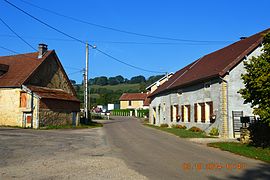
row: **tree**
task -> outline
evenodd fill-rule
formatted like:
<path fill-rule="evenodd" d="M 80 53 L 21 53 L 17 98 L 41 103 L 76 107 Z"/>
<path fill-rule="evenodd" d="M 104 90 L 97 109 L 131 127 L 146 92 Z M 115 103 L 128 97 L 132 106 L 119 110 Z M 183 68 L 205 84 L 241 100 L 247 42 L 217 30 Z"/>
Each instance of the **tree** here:
<path fill-rule="evenodd" d="M 120 75 L 119 75 L 115 77 L 117 79 L 119 83 L 124 83 L 125 81 L 124 77 Z"/>
<path fill-rule="evenodd" d="M 131 84 L 142 83 L 146 82 L 146 80 L 144 76 L 140 75 L 139 76 L 135 76 L 131 78 L 129 83 Z"/>
<path fill-rule="evenodd" d="M 94 78 L 94 84 L 103 86 L 108 84 L 108 80 L 107 77 L 103 76 L 99 77 Z"/>
<path fill-rule="evenodd" d="M 116 77 L 110 77 L 108 80 L 108 84 L 111 85 L 115 85 L 120 84 L 120 83 Z"/>
<path fill-rule="evenodd" d="M 147 79 L 146 84 L 148 86 L 157 81 L 166 75 L 157 75 L 155 76 L 151 76 Z"/>
<path fill-rule="evenodd" d="M 263 52 L 260 56 L 256 57 L 252 57 L 250 61 L 248 62 L 244 62 L 244 65 L 247 72 L 241 76 L 243 80 L 245 87 L 246 88 L 241 89 L 239 92 L 245 100 L 245 103 L 251 103 L 251 105 L 254 109 L 254 114 L 259 115 L 263 122 L 267 122 L 270 127 L 270 33 L 269 33 L 265 35 L 263 43 Z"/>

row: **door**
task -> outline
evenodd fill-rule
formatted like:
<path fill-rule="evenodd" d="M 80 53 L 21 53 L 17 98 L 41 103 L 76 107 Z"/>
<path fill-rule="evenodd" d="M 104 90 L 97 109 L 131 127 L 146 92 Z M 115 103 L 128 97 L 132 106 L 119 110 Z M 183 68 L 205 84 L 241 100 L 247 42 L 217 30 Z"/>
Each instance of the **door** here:
<path fill-rule="evenodd" d="M 72 126 L 76 126 L 77 112 L 72 112 Z"/>
<path fill-rule="evenodd" d="M 32 124 L 32 114 L 30 113 L 23 113 L 23 127 L 28 128 L 33 127 L 31 126 Z"/>

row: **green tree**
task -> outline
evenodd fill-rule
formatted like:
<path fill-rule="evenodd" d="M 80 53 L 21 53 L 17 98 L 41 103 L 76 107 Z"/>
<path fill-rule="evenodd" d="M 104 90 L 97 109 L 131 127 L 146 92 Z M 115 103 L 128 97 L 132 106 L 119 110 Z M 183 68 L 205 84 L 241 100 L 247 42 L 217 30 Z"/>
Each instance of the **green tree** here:
<path fill-rule="evenodd" d="M 96 85 L 100 85 L 103 86 L 108 84 L 108 78 L 106 76 L 103 76 L 94 78 L 95 79 L 95 83 Z"/>
<path fill-rule="evenodd" d="M 144 76 L 140 75 L 139 76 L 135 76 L 130 79 L 129 83 L 131 84 L 142 83 L 146 82 L 146 80 Z"/>
<path fill-rule="evenodd" d="M 120 83 L 116 77 L 110 77 L 108 80 L 108 84 L 111 85 L 115 85 L 120 84 Z"/>
<path fill-rule="evenodd" d="M 254 109 L 254 114 L 259 115 L 261 119 L 265 122 L 267 122 L 270 127 L 270 33 L 269 33 L 265 35 L 263 43 L 263 52 L 260 56 L 256 57 L 252 57 L 250 61 L 248 62 L 244 62 L 244 65 L 246 70 L 246 74 L 242 74 L 242 78 L 245 86 L 245 88 L 241 89 L 239 92 L 245 100 L 245 103 L 251 103 L 251 105 Z"/>

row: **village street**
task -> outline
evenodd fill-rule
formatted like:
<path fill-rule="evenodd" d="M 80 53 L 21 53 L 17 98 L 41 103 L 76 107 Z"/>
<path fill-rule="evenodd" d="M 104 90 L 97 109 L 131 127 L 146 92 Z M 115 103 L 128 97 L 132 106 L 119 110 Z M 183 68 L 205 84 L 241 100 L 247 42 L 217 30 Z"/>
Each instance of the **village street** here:
<path fill-rule="evenodd" d="M 137 119 L 128 117 L 114 117 L 114 120 L 104 121 L 104 128 L 65 130 L 43 130 L 0 128 L 0 179 L 148 179 L 256 179 L 268 179 L 270 170 L 269 164 L 235 155 L 212 148 L 183 139 L 174 136 L 142 125 Z M 220 168 L 211 168 L 211 164 L 219 164 Z M 240 170 L 234 167 L 232 167 L 241 164 Z M 226 168 L 227 164 L 231 169 Z"/>

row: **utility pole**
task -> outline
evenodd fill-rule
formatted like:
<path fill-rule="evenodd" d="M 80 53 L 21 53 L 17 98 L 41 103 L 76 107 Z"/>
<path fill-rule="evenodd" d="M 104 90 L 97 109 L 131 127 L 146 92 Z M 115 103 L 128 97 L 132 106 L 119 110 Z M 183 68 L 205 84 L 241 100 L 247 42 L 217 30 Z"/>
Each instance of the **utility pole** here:
<path fill-rule="evenodd" d="M 89 57 L 89 46 L 87 42 L 86 44 L 86 64 L 84 76 L 85 85 L 84 102 L 84 103 L 85 119 L 87 120 L 89 119 L 88 108 L 88 73 Z"/>

